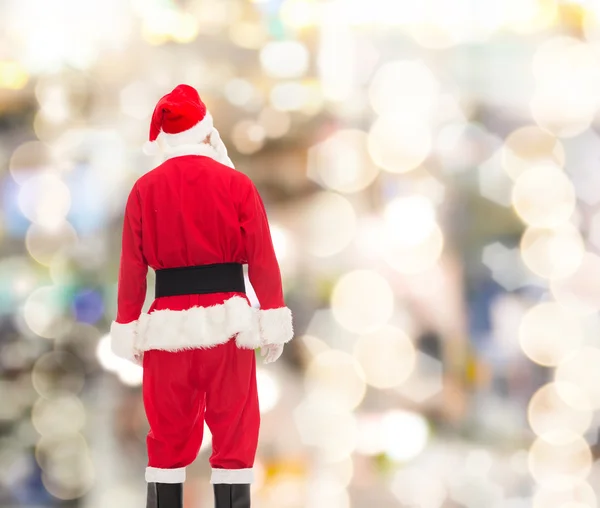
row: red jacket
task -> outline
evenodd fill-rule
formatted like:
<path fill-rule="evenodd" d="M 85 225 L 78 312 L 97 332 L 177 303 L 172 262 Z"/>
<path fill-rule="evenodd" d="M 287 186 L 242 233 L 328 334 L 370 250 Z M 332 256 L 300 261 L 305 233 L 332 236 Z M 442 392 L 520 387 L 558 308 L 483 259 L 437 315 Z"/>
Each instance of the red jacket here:
<path fill-rule="evenodd" d="M 158 167 L 138 179 L 130 193 L 125 210 L 118 289 L 118 310 L 116 319 L 111 326 L 112 349 L 117 355 L 131 360 L 142 351 L 153 349 L 172 350 L 209 347 L 226 342 L 235 335 L 239 347 L 256 348 L 266 344 L 283 344 L 293 337 L 291 313 L 285 306 L 279 267 L 274 251 L 264 205 L 256 187 L 246 175 L 216 161 L 217 155 L 208 144 L 184 148 Z M 141 314 L 146 295 L 146 279 L 148 268 L 157 269 L 234 262 L 248 264 L 248 276 L 260 303 L 260 310 L 252 308 L 244 293 L 224 293 L 162 297 L 155 299 L 147 314 Z"/>

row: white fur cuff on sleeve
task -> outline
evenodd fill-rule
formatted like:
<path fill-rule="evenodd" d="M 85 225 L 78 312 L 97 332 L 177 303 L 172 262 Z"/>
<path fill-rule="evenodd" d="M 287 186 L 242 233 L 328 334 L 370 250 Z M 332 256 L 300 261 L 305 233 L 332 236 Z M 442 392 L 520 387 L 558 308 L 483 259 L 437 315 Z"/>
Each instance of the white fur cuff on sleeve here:
<path fill-rule="evenodd" d="M 276 309 L 260 310 L 260 323 L 261 339 L 263 344 L 284 344 L 290 341 L 293 337 L 293 330 L 292 315 L 290 309 L 286 307 L 282 307 Z"/>
<path fill-rule="evenodd" d="M 125 324 L 119 323 L 113 321 L 110 329 L 111 345 L 111 349 L 113 353 L 121 358 L 134 362 L 136 362 L 135 357 L 135 345 L 137 321 L 130 322 Z"/>

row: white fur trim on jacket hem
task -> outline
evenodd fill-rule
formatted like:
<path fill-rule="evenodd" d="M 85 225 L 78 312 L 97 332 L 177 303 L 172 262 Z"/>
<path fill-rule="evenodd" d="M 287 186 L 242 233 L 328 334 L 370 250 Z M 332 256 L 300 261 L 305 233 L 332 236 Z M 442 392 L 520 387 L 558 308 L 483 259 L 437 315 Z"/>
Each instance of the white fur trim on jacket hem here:
<path fill-rule="evenodd" d="M 151 467 L 146 467 L 145 478 L 147 483 L 162 483 L 173 484 L 184 483 L 186 479 L 186 468 L 167 469 L 163 469 Z"/>
<path fill-rule="evenodd" d="M 254 473 L 252 468 L 247 469 L 240 469 L 236 470 L 226 469 L 212 469 L 212 473 L 210 483 L 213 484 L 251 484 L 254 480 Z"/>
<path fill-rule="evenodd" d="M 191 349 L 211 348 L 227 342 L 234 336 L 238 347 L 245 349 L 255 349 L 268 344 L 284 344 L 293 338 L 293 332 L 291 311 L 286 307 L 275 309 L 261 310 L 251 307 L 245 297 L 233 296 L 221 304 L 207 307 L 195 307 L 185 310 L 157 310 L 151 313 L 143 313 L 138 320 L 127 324 L 113 323 L 111 327 L 111 346 L 114 353 L 120 357 L 137 363 L 137 359 L 143 351 L 154 350 L 177 351 Z"/>
<path fill-rule="evenodd" d="M 136 336 L 137 320 L 126 324 L 118 323 L 113 321 L 110 328 L 111 346 L 112 352 L 119 357 L 130 361 L 135 362 L 135 358 L 136 350 L 135 351 Z"/>
<path fill-rule="evenodd" d="M 194 307 L 183 311 L 165 310 L 158 310 L 148 314 L 142 314 L 138 322 L 135 349 L 140 351 L 155 350 L 175 351 L 189 349 L 209 348 L 225 343 L 236 334 L 236 344 L 241 348 L 256 349 L 261 345 L 260 332 L 258 324 L 258 311 L 250 306 L 246 298 L 235 296 L 221 304 L 208 307 Z"/>
<path fill-rule="evenodd" d="M 263 345 L 272 344 L 284 344 L 290 341 L 293 337 L 293 330 L 292 315 L 290 309 L 286 307 L 264 310 L 260 310 L 260 332 Z"/>

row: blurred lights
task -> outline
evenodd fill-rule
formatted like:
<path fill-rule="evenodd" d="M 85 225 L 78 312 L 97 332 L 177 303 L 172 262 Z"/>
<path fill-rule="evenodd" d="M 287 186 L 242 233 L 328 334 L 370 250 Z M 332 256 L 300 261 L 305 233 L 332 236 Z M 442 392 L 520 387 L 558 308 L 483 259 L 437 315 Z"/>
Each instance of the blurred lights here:
<path fill-rule="evenodd" d="M 155 106 L 155 99 L 153 91 L 147 84 L 141 81 L 136 81 L 129 84 L 122 89 L 119 95 L 121 110 L 127 115 L 138 120 L 145 120 L 151 116 Z"/>
<path fill-rule="evenodd" d="M 382 436 L 386 452 L 393 460 L 402 461 L 409 461 L 421 454 L 427 445 L 429 437 L 429 427 L 426 419 L 422 415 L 412 412 L 395 410 L 384 415 L 382 423 Z"/>
<path fill-rule="evenodd" d="M 576 409 L 583 411 L 588 410 L 590 404 L 593 410 L 600 409 L 600 370 L 598 367 L 600 360 L 600 349 L 587 346 L 565 357 L 555 370 L 555 380 L 558 384 L 556 388 L 563 400 Z M 572 388 L 574 384 L 583 395 L 574 394 Z"/>
<path fill-rule="evenodd" d="M 301 77 L 306 73 L 309 63 L 309 53 L 305 45 L 297 41 L 272 41 L 265 45 L 260 52 L 260 62 L 266 74 L 275 78 L 297 78 Z"/>
<path fill-rule="evenodd" d="M 336 321 L 347 330 L 357 333 L 371 333 L 386 325 L 393 313 L 394 305 L 394 296 L 391 286 L 385 278 L 376 272 L 365 270 L 357 270 L 346 274 L 337 281 L 331 297 L 331 308 Z"/>
<path fill-rule="evenodd" d="M 510 177 L 515 180 L 523 173 L 534 165 L 539 165 L 545 163 L 549 163 L 563 168 L 565 161 L 565 151 L 561 142 L 552 135 L 542 130 L 536 126 L 526 126 L 513 131 L 506 139 L 502 151 L 502 163 L 505 170 Z"/>
<path fill-rule="evenodd" d="M 36 447 L 35 453 L 37 461 L 43 471 L 42 480 L 45 488 L 56 498 L 66 500 L 80 498 L 92 488 L 95 480 L 95 473 L 93 464 L 89 455 L 89 450 L 85 439 L 79 434 L 59 437 L 42 437 Z"/>
<path fill-rule="evenodd" d="M 590 315 L 600 310 L 600 256 L 588 252 L 584 254 L 581 262 L 576 271 L 564 278 L 551 280 L 550 287 L 552 294 L 559 304 L 573 312 L 583 315 Z"/>
<path fill-rule="evenodd" d="M 563 36 L 552 38 L 540 45 L 533 59 L 533 71 L 537 81 L 537 87 L 531 103 L 532 114 L 537 124 L 556 135 L 563 137 L 572 137 L 586 130 L 593 120 L 599 103 L 600 69 L 594 49 L 578 39 Z"/>
<path fill-rule="evenodd" d="M 375 163 L 383 169 L 392 173 L 405 173 L 415 169 L 423 163 L 429 155 L 432 147 L 432 143 L 430 127 L 420 120 L 409 121 L 399 116 L 386 115 L 378 118 L 373 124 L 369 133 L 368 142 L 368 150 Z"/>
<path fill-rule="evenodd" d="M 417 413 L 400 410 L 395 410 L 379 415 L 363 416 L 359 421 L 359 440 L 357 446 L 357 451 L 368 455 L 387 454 L 393 461 L 406 462 L 412 460 L 422 453 L 426 446 L 429 438 L 429 427 L 425 418 Z"/>
<path fill-rule="evenodd" d="M 558 11 L 557 0 L 512 0 L 505 3 L 505 23 L 516 32 L 525 33 L 533 33 L 549 27 L 555 21 Z"/>
<path fill-rule="evenodd" d="M 260 49 L 265 43 L 267 39 L 267 34 L 262 24 L 242 21 L 230 23 L 229 36 L 232 42 L 240 47 L 248 49 Z"/>
<path fill-rule="evenodd" d="M 433 267 L 441 255 L 444 243 L 443 235 L 436 221 L 435 210 L 430 200 L 422 196 L 412 196 L 403 198 L 397 198 L 387 204 L 384 214 L 383 226 L 379 232 L 381 249 L 385 259 L 394 269 L 402 273 L 416 273 L 423 272 Z"/>
<path fill-rule="evenodd" d="M 377 331 L 360 337 L 355 345 L 354 354 L 364 373 L 367 383 L 376 388 L 385 389 L 399 386 L 412 374 L 416 363 L 416 352 L 413 344 L 409 337 L 399 329 L 387 326 Z"/>
<path fill-rule="evenodd" d="M 308 399 L 315 398 L 343 411 L 354 409 L 361 403 L 365 395 L 366 389 L 363 372 L 358 363 L 351 355 L 340 351 L 331 350 L 320 353 L 313 359 L 306 370 L 305 381 Z"/>
<path fill-rule="evenodd" d="M 417 506 L 425 508 L 442 508 L 447 496 L 447 492 L 443 482 L 428 470 L 417 466 L 412 467 L 403 468 L 394 475 L 391 484 L 391 491 L 402 504 L 408 506 Z"/>
<path fill-rule="evenodd" d="M 308 167 L 308 176 L 318 183 L 322 183 L 329 188 L 338 192 L 351 193 L 361 191 L 370 185 L 377 176 L 379 171 L 369 156 L 367 148 L 367 133 L 357 130 L 340 130 L 321 143 L 312 147 L 309 152 Z"/>
<path fill-rule="evenodd" d="M 9 169 L 13 178 L 17 184 L 22 185 L 30 178 L 41 173 L 46 170 L 50 170 L 53 166 L 49 146 L 43 143 L 36 141 L 29 141 L 18 146 L 13 152 L 9 162 Z"/>
<path fill-rule="evenodd" d="M 352 457 L 349 456 L 339 461 L 322 463 L 318 466 L 317 473 L 318 477 L 329 480 L 332 483 L 338 486 L 343 490 L 350 485 L 354 474 L 354 465 Z"/>
<path fill-rule="evenodd" d="M 224 92 L 225 96 L 230 103 L 242 107 L 254 101 L 257 95 L 257 91 L 253 85 L 247 80 L 239 78 L 229 80 L 225 85 Z"/>
<path fill-rule="evenodd" d="M 260 411 L 263 415 L 274 409 L 278 402 L 280 397 L 280 387 L 276 378 L 269 372 L 263 369 L 257 369 L 257 380 L 258 392 L 260 403 Z"/>
<path fill-rule="evenodd" d="M 536 274 L 547 279 L 557 279 L 569 276 L 577 270 L 583 259 L 585 252 L 585 244 L 578 230 L 571 223 L 565 223 L 554 229 L 527 228 L 521 239 L 521 256 L 526 266 Z"/>
<path fill-rule="evenodd" d="M 55 126 L 68 120 L 71 114 L 71 107 L 67 88 L 59 83 L 42 80 L 37 83 L 35 92 L 40 106 L 39 115 L 46 121 Z"/>
<path fill-rule="evenodd" d="M 155 8 L 144 11 L 142 30 L 142 37 L 150 44 L 157 45 L 165 43 L 170 40 L 182 44 L 194 41 L 199 34 L 200 28 L 197 18 L 192 14 L 166 8 Z"/>
<path fill-rule="evenodd" d="M 207 424 L 205 422 L 203 431 L 202 442 L 200 448 L 200 452 L 202 452 L 206 450 L 212 450 L 212 434 Z M 262 412 L 262 408 L 261 406 L 261 410 Z"/>
<path fill-rule="evenodd" d="M 35 390 L 41 397 L 51 399 L 55 397 L 57 393 L 66 394 L 66 393 L 77 394 L 81 392 L 85 383 L 85 369 L 81 360 L 75 356 L 65 352 L 53 351 L 42 356 L 37 360 L 33 366 L 31 374 L 32 383 Z"/>
<path fill-rule="evenodd" d="M 576 385 L 563 382 L 559 388 L 554 382 L 543 386 L 533 395 L 529 403 L 528 412 L 528 419 L 532 429 L 538 435 L 550 443 L 557 445 L 565 444 L 565 440 L 570 440 L 582 435 L 589 429 L 592 422 L 592 410 L 583 391 Z M 574 400 L 578 403 L 576 408 L 566 402 Z M 563 394 L 567 396 L 567 400 L 563 399 Z M 587 410 L 581 408 L 588 406 Z"/>
<path fill-rule="evenodd" d="M 545 483 L 539 486 L 534 495 L 531 508 L 596 508 L 597 504 L 597 497 L 592 487 L 585 481 L 573 478 L 562 478 L 552 483 Z"/>
<path fill-rule="evenodd" d="M 544 228 L 554 228 L 567 222 L 575 210 L 576 200 L 575 190 L 572 183 L 562 170 L 554 165 L 548 164 L 544 164 L 535 166 L 521 174 L 517 179 L 514 186 L 512 196 L 513 207 L 521 219 L 529 225 Z"/>
<path fill-rule="evenodd" d="M 143 368 L 117 356 L 112 352 L 110 340 L 110 335 L 106 335 L 100 339 L 97 346 L 96 353 L 96 357 L 103 368 L 108 371 L 115 373 L 123 384 L 131 386 L 141 386 L 143 377 Z"/>
<path fill-rule="evenodd" d="M 283 23 L 288 26 L 294 29 L 302 29 L 310 27 L 317 24 L 319 19 L 321 6 L 317 0 L 284 0 L 280 8 L 280 16 Z"/>
<path fill-rule="evenodd" d="M 394 233 L 397 238 L 404 244 L 409 245 L 416 245 L 425 241 L 431 234 L 436 226 L 436 217 L 435 210 L 431 202 L 426 198 L 422 196 L 413 196 L 404 198 L 397 198 L 387 204 L 384 214 L 384 219 L 389 230 L 389 233 Z"/>
<path fill-rule="evenodd" d="M 82 289 L 74 296 L 72 306 L 72 311 L 77 321 L 79 322 L 91 324 L 97 323 L 102 317 L 104 315 L 105 309 L 104 303 L 102 295 L 98 290 L 90 289 Z"/>
<path fill-rule="evenodd" d="M 321 476 L 317 476 L 309 483 L 307 491 L 307 502 L 306 506 L 317 508 L 351 508 L 350 498 L 349 494 L 344 485 L 334 479 Z M 289 507 L 297 506 L 290 503 Z M 277 500 L 278 507 L 281 503 Z"/>
<path fill-rule="evenodd" d="M 307 252 L 314 256 L 323 258 L 335 255 L 340 252 L 350 244 L 356 232 L 356 213 L 350 202 L 342 196 L 331 192 L 321 192 L 312 197 L 302 209 L 300 214 L 301 233 L 304 246 Z"/>
<path fill-rule="evenodd" d="M 19 90 L 25 87 L 29 81 L 29 77 L 27 72 L 18 62 L 10 61 L 0 61 L 0 89 Z"/>
<path fill-rule="evenodd" d="M 280 263 L 284 261 L 289 254 L 289 245 L 290 239 L 285 229 L 275 225 L 270 224 L 270 228 L 273 244 L 277 259 Z"/>
<path fill-rule="evenodd" d="M 64 298 L 59 287 L 53 286 L 44 286 L 33 291 L 27 298 L 22 311 L 25 322 L 30 330 L 41 337 L 48 338 L 55 338 L 62 334 L 66 333 L 72 324 L 64 315 Z"/>
<path fill-rule="evenodd" d="M 294 411 L 294 420 L 302 440 L 305 445 L 317 447 L 323 459 L 329 462 L 338 462 L 347 458 L 355 451 L 358 435 L 356 418 L 352 412 L 340 410 L 339 404 L 335 404 L 336 400 L 331 400 L 321 397 L 311 397 L 303 401 Z"/>
<path fill-rule="evenodd" d="M 343 21 L 348 12 L 340 2 L 321 3 L 322 10 L 319 22 L 319 42 L 317 64 L 319 80 L 323 95 L 326 100 L 338 103 L 351 100 L 356 89 L 357 81 L 357 37 L 354 31 Z"/>
<path fill-rule="evenodd" d="M 33 176 L 23 183 L 19 193 L 18 199 L 19 205 L 24 215 L 33 222 L 42 226 L 49 228 L 55 227 L 64 221 L 71 205 L 71 196 L 70 191 L 66 184 L 56 176 L 51 173 L 43 172 L 43 173 Z"/>
<path fill-rule="evenodd" d="M 585 479 L 590 472 L 593 459 L 588 443 L 581 437 L 567 431 L 562 431 L 566 435 L 557 440 L 562 444 L 553 444 L 540 437 L 535 440 L 529 451 L 529 471 L 538 484 L 547 484 L 562 480 L 566 477 L 576 479 Z"/>
<path fill-rule="evenodd" d="M 438 98 L 440 86 L 430 69 L 423 63 L 419 61 L 395 61 L 384 64 L 377 72 L 370 85 L 369 96 L 372 107 L 378 115 L 397 115 L 403 118 L 408 117 L 412 119 L 418 119 L 429 116 L 432 112 Z"/>
<path fill-rule="evenodd" d="M 49 228 L 46 228 L 37 224 L 31 224 L 27 231 L 25 239 L 25 245 L 29 255 L 39 263 L 49 267 L 52 261 L 57 254 L 74 246 L 77 242 L 77 234 L 74 228 L 66 220 Z"/>
<path fill-rule="evenodd" d="M 556 366 L 571 353 L 575 352 L 582 346 L 584 338 L 583 329 L 578 317 L 554 302 L 546 302 L 537 305 L 528 310 L 521 321 L 518 334 L 520 345 L 525 354 L 533 361 L 544 366 Z"/>
<path fill-rule="evenodd" d="M 29 70 L 33 72 L 50 72 L 58 71 L 64 66 L 79 69 L 86 69 L 96 62 L 100 52 L 106 48 L 119 48 L 124 47 L 130 35 L 131 23 L 129 9 L 123 9 L 122 3 L 117 0 L 93 1 L 82 3 L 75 0 L 57 0 L 51 3 L 38 0 L 24 0 L 14 4 L 11 13 L 11 26 L 18 35 L 28 34 L 26 38 L 19 38 L 20 53 Z"/>
<path fill-rule="evenodd" d="M 86 419 L 85 409 L 79 398 L 71 394 L 65 394 L 51 399 L 41 398 L 35 403 L 32 409 L 32 421 L 35 428 L 40 435 L 45 437 L 52 438 L 64 436 L 78 433 L 84 428 Z"/>
<path fill-rule="evenodd" d="M 235 124 L 232 131 L 232 139 L 236 148 L 240 153 L 250 155 L 260 150 L 264 146 L 265 138 L 265 132 L 262 126 L 250 120 L 243 120 Z"/>
<path fill-rule="evenodd" d="M 285 136 L 289 131 L 292 123 L 289 113 L 277 110 L 270 107 L 265 107 L 261 112 L 258 118 L 258 124 L 264 129 L 265 135 L 269 138 L 279 138 Z"/>
<path fill-rule="evenodd" d="M 283 111 L 301 111 L 310 101 L 310 89 L 303 84 L 299 82 L 290 81 L 277 84 L 272 88 L 270 95 L 270 100 L 273 107 L 278 110 Z"/>

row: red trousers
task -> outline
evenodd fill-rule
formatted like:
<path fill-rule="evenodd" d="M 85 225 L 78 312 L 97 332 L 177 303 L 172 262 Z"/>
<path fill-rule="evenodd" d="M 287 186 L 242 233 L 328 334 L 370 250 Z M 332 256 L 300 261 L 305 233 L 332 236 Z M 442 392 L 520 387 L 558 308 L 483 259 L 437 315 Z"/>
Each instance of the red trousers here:
<path fill-rule="evenodd" d="M 235 340 L 231 340 L 224 344 L 206 349 L 195 349 L 176 352 L 157 350 L 146 351 L 143 360 L 143 398 L 150 429 L 147 439 L 147 448 L 149 460 L 146 475 L 147 482 L 178 483 L 185 481 L 185 468 L 195 460 L 201 446 L 205 420 L 211 432 L 213 452 L 209 460 L 213 470 L 211 483 L 252 483 L 253 477 L 252 470 L 258 442 L 260 418 L 256 380 L 256 362 L 254 350 L 237 348 Z"/>

